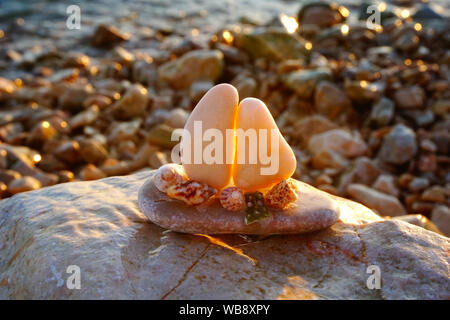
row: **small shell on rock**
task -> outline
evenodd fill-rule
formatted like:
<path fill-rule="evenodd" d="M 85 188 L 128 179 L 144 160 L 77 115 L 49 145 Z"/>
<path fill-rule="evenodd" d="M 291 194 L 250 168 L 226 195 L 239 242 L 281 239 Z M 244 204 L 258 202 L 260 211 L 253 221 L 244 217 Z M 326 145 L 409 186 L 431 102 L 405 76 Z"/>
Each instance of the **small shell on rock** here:
<path fill-rule="evenodd" d="M 256 191 L 258 192 L 248 193 L 245 194 L 246 208 L 245 222 L 247 225 L 266 218 L 270 217 L 270 213 L 264 201 L 264 195 L 260 192 Z"/>
<path fill-rule="evenodd" d="M 229 187 L 221 191 L 220 198 L 220 202 L 223 207 L 224 208 L 230 211 L 237 211 L 244 210 L 246 206 L 245 198 L 243 193 L 241 189 L 237 187 Z"/>
<path fill-rule="evenodd" d="M 297 194 L 297 189 L 296 185 L 291 179 L 287 179 L 289 180 L 284 180 L 279 183 L 272 188 L 265 196 L 265 201 L 268 206 L 277 208 L 284 209 L 292 202 L 296 201 L 298 197 Z"/>
<path fill-rule="evenodd" d="M 182 183 L 188 180 L 185 174 L 184 170 L 182 166 L 174 163 L 170 163 L 162 166 L 157 170 L 155 174 L 153 179 L 154 183 L 158 190 L 162 192 L 166 193 L 169 187 L 175 185 Z"/>
<path fill-rule="evenodd" d="M 189 205 L 198 205 L 203 203 L 207 201 L 212 196 L 217 193 L 217 190 L 211 187 L 206 184 L 191 180 L 184 182 L 178 184 L 169 186 L 167 190 L 167 195 L 172 198 L 180 200 L 184 202 Z"/>

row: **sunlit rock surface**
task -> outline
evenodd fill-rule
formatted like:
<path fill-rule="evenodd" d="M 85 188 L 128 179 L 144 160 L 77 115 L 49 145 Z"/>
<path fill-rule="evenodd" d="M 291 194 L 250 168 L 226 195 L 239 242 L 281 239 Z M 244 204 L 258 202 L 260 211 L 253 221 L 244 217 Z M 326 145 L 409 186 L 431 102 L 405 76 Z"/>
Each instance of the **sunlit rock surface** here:
<path fill-rule="evenodd" d="M 449 262 L 450 239 L 402 221 L 383 220 L 364 207 L 353 202 L 340 200 L 340 221 L 327 230 L 303 236 L 275 236 L 264 238 L 233 236 L 217 237 L 179 234 L 165 230 L 149 223 L 137 207 L 137 190 L 151 174 L 147 171 L 124 177 L 115 177 L 89 182 L 74 182 L 19 194 L 0 202 L 0 299 L 250 299 L 448 299 L 450 295 Z M 68 289 L 66 283 L 71 274 L 65 271 L 72 265 L 80 266 L 81 275 L 81 289 Z M 366 283 L 371 274 L 366 272 L 370 265 L 379 266 L 381 273 L 381 289 L 368 289 Z"/>

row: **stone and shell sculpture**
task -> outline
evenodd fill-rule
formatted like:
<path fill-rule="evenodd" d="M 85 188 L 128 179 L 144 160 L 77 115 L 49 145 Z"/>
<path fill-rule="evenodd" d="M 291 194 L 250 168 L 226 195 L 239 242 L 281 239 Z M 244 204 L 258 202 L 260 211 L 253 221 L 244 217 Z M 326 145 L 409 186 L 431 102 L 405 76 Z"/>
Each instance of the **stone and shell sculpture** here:
<path fill-rule="evenodd" d="M 172 163 L 164 165 L 154 172 L 140 189 L 138 198 L 139 208 L 153 223 L 170 230 L 187 233 L 216 234 L 232 233 L 268 235 L 273 234 L 289 234 L 309 232 L 327 228 L 336 222 L 339 216 L 337 202 L 329 195 L 305 183 L 291 178 L 296 169 L 296 158 L 291 148 L 283 137 L 267 107 L 261 100 L 254 98 L 246 98 L 239 103 L 238 92 L 234 87 L 228 84 L 219 84 L 209 90 L 198 103 L 192 112 L 185 125 L 180 145 L 181 155 L 181 164 Z"/>

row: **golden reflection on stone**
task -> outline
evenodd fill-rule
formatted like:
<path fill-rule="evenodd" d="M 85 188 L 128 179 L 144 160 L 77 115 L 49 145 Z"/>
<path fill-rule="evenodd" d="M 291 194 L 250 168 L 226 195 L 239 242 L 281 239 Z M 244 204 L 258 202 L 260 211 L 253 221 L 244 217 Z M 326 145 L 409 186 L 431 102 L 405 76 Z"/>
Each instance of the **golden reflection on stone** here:
<path fill-rule="evenodd" d="M 308 282 L 299 276 L 288 276 L 287 279 L 287 284 L 284 285 L 282 293 L 277 297 L 277 300 L 316 300 L 320 298 L 313 292 L 309 290 L 308 286 Z"/>
<path fill-rule="evenodd" d="M 204 237 L 210 241 L 210 243 L 217 245 L 232 251 L 237 254 L 247 259 L 253 264 L 255 265 L 257 262 L 257 260 L 245 254 L 242 249 L 237 248 L 229 245 L 218 238 L 213 237 L 205 234 L 194 234 L 198 236 Z"/>

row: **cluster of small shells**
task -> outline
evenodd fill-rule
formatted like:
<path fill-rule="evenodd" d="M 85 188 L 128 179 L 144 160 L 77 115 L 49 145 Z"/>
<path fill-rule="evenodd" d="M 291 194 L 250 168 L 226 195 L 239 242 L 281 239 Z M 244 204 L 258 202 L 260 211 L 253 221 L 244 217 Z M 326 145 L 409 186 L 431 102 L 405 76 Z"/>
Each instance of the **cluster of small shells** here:
<path fill-rule="evenodd" d="M 217 193 L 217 190 L 205 184 L 196 181 L 188 180 L 186 175 L 182 166 L 177 164 L 172 163 L 161 166 L 156 172 L 153 179 L 154 184 L 159 191 L 166 193 L 169 197 L 180 200 L 189 205 L 198 205 L 206 201 L 215 194 Z"/>
<path fill-rule="evenodd" d="M 169 197 L 180 200 L 189 205 L 198 205 L 203 203 L 216 194 L 218 191 L 206 184 L 188 179 L 181 165 L 171 163 L 161 166 L 157 171 L 153 179 L 154 183 L 158 190 L 167 194 Z M 276 185 L 269 191 L 265 195 L 266 206 L 283 209 L 287 208 L 289 204 L 297 200 L 297 188 L 292 179 L 282 181 Z M 222 207 L 230 211 L 243 211 L 246 207 L 245 195 L 240 188 L 232 186 L 226 188 L 221 191 L 219 199 Z"/>

